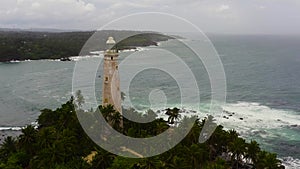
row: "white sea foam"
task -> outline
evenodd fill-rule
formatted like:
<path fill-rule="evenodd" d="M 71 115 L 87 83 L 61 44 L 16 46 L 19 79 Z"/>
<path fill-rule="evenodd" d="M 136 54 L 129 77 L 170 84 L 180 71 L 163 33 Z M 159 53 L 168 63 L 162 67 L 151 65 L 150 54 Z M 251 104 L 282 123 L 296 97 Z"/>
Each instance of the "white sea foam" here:
<path fill-rule="evenodd" d="M 149 47 L 157 47 L 155 46 L 150 46 L 148 47 L 137 47 L 136 50 L 139 51 L 145 51 L 150 50 Z"/>
<path fill-rule="evenodd" d="M 273 109 L 267 106 L 262 105 L 258 103 L 238 102 L 239 103 L 228 104 L 223 107 L 223 115 L 222 113 L 223 118 L 220 119 L 221 124 L 225 126 L 230 128 L 235 127 L 241 130 L 245 130 L 254 129 L 253 132 L 255 132 L 255 129 L 270 129 L 279 128 L 292 125 L 299 124 L 300 118 L 295 112 L 285 110 Z"/>
<path fill-rule="evenodd" d="M 300 159 L 297 159 L 296 157 L 296 159 L 292 157 L 285 157 L 281 159 L 282 163 L 285 167 L 287 169 L 299 169 L 300 165 Z"/>
<path fill-rule="evenodd" d="M 14 60 L 10 61 L 10 63 L 20 63 L 22 61 L 17 60 Z"/>
<path fill-rule="evenodd" d="M 218 123 L 224 126 L 225 129 L 233 129 L 237 130 L 242 137 L 246 138 L 250 135 L 259 136 L 264 139 L 277 138 L 284 138 L 294 140 L 298 138 L 288 134 L 289 133 L 282 132 L 281 128 L 298 128 L 300 123 L 300 119 L 299 112 L 288 110 L 270 108 L 270 107 L 253 102 L 238 102 L 236 103 L 229 103 L 223 106 L 223 112 L 221 115 L 219 112 L 215 114 L 210 114 L 218 119 Z M 288 169 L 296 169 L 300 168 L 300 159 L 295 158 L 291 157 L 282 157 L 283 165 Z M 199 117 L 203 117 L 203 113 L 206 114 L 207 110 L 208 104 L 203 104 L 200 109 L 204 112 L 200 113 Z M 266 145 L 269 143 L 263 142 L 262 145 Z M 165 117 L 163 110 L 162 112 L 164 119 Z"/>
<path fill-rule="evenodd" d="M 40 61 L 53 61 L 58 62 L 62 60 L 58 59 L 43 59 Z"/>
<path fill-rule="evenodd" d="M 15 126 L 12 126 L 8 127 L 0 127 L 0 131 L 9 131 L 7 130 L 14 131 L 19 131 L 23 129 L 24 127 Z"/>
<path fill-rule="evenodd" d="M 78 61 L 83 59 L 92 58 L 103 57 L 103 55 L 104 51 L 93 51 L 89 53 L 92 55 L 78 56 L 72 56 L 68 58 L 72 61 Z M 33 60 L 28 59 L 24 60 L 12 60 L 8 62 L 10 63 L 19 63 L 24 62 L 39 61 L 62 61 L 61 59 L 64 59 L 62 58 L 60 59 L 47 59 Z"/>
<path fill-rule="evenodd" d="M 299 126 L 296 124 L 300 124 L 300 116 L 295 112 L 287 110 L 275 109 L 266 106 L 259 103 L 251 102 L 239 102 L 235 103 L 229 103 L 223 106 L 223 113 L 217 112 L 214 114 L 209 114 L 214 116 L 220 124 L 227 128 L 234 128 L 239 131 L 244 132 L 244 131 L 256 133 L 254 132 L 261 132 L 262 135 L 263 133 L 262 129 L 275 129 L 277 128 Z M 200 110 L 195 113 L 201 118 L 207 116 L 209 113 L 209 104 L 201 104 Z M 182 114 L 184 117 L 186 112 L 191 116 L 191 110 L 197 110 L 193 107 L 187 106 Z M 154 111 L 158 111 L 163 112 L 162 108 L 154 108 Z M 181 106 L 173 105 L 173 107 L 179 107 Z"/>
<path fill-rule="evenodd" d="M 25 62 L 29 62 L 33 60 L 27 59 L 25 60 L 12 60 L 8 62 L 11 63 L 16 63 Z"/>
<path fill-rule="evenodd" d="M 128 49 L 120 50 L 120 52 L 136 52 L 150 50 L 146 47 L 137 47 L 134 49 Z"/>
<path fill-rule="evenodd" d="M 27 126 L 0 126 L 0 131 L 19 131 L 25 128 Z M 39 126 L 37 121 L 33 122 L 31 122 L 30 125 L 34 127 L 36 130 L 38 127 Z"/>
<path fill-rule="evenodd" d="M 138 50 L 136 49 L 125 49 L 123 50 L 119 51 L 121 52 L 134 52 Z"/>
<path fill-rule="evenodd" d="M 89 54 L 96 55 L 100 55 L 104 53 L 104 51 L 92 51 L 88 53 L 91 53 Z"/>
<path fill-rule="evenodd" d="M 47 59 L 33 60 L 27 59 L 25 60 L 13 60 L 8 62 L 11 63 L 20 63 L 25 62 L 40 61 L 61 61 L 61 59 Z"/>
<path fill-rule="evenodd" d="M 95 58 L 102 58 L 103 56 L 103 54 L 98 54 L 100 55 L 93 55 L 79 56 L 74 56 L 69 58 L 70 60 L 75 61 L 79 61 L 84 59 Z"/>

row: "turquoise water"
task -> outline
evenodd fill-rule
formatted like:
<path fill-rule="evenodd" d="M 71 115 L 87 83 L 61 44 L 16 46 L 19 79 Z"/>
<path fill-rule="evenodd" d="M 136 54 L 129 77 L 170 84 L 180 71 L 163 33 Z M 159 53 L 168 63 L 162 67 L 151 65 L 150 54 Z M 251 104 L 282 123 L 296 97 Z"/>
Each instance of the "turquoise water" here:
<path fill-rule="evenodd" d="M 290 165 L 299 165 L 300 153 L 300 68 L 300 56 L 299 52 L 300 42 L 300 37 L 266 36 L 233 36 L 215 35 L 210 37 L 218 52 L 223 63 L 227 82 L 227 104 L 222 108 L 226 111 L 221 117 L 219 121 L 226 128 L 233 128 L 240 132 L 242 136 L 248 139 L 257 139 L 264 149 L 278 153 L 281 158 L 285 158 Z M 28 61 L 16 63 L 0 63 L 0 132 L 6 131 L 10 127 L 27 125 L 36 120 L 40 109 L 49 108 L 54 109 L 70 98 L 72 91 L 72 79 L 75 61 L 67 62 L 40 60 L 42 61 Z M 167 100 L 167 106 L 176 106 L 180 100 L 180 89 L 175 79 L 166 73 L 149 69 L 139 73 L 130 83 L 130 89 L 124 104 L 130 99 L 136 108 L 141 110 L 151 107 L 151 100 L 148 96 L 155 89 L 163 91 Z M 196 79 L 200 81 L 201 111 L 207 110 L 211 90 L 208 76 L 202 64 L 189 59 L 190 54 L 181 48 L 176 42 L 172 41 L 163 42 L 157 47 L 150 47 L 140 52 L 126 52 L 121 54 L 121 62 L 126 56 L 145 55 L 143 59 L 138 60 L 130 64 L 138 65 L 144 62 L 160 63 L 161 53 L 149 53 L 153 48 L 160 49 L 169 49 L 186 60 L 193 71 L 197 72 Z M 101 58 L 97 56 L 78 60 L 88 69 L 93 65 L 97 65 Z M 125 90 L 123 84 L 129 80 L 125 70 L 126 65 L 120 65 L 121 90 Z M 100 99 L 101 89 L 101 67 L 101 63 L 96 80 L 96 96 Z M 199 46 L 204 42 L 198 39 L 184 39 L 184 43 Z M 158 92 L 154 92 L 152 100 L 161 102 L 165 101 Z M 190 82 L 184 74 L 177 75 L 188 83 Z M 193 109 L 193 102 L 183 106 L 188 109 Z M 158 109 L 165 106 L 157 104 L 154 108 Z M 91 96 L 87 95 L 87 103 Z M 92 86 L 83 86 L 87 89 Z"/>

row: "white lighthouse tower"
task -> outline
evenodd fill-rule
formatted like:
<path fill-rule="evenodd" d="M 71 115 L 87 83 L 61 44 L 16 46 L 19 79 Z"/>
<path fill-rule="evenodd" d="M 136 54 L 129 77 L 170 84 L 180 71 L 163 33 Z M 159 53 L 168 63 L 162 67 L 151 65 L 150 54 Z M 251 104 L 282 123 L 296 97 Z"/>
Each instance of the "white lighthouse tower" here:
<path fill-rule="evenodd" d="M 112 48 L 115 44 L 113 37 L 109 37 L 107 41 L 106 42 L 108 48 L 105 52 L 104 56 L 103 73 L 103 79 L 102 100 L 102 105 L 105 106 L 109 105 L 109 104 L 113 105 L 115 110 L 122 114 L 121 99 L 120 84 L 120 80 L 118 70 L 118 52 L 116 49 L 112 49 Z"/>

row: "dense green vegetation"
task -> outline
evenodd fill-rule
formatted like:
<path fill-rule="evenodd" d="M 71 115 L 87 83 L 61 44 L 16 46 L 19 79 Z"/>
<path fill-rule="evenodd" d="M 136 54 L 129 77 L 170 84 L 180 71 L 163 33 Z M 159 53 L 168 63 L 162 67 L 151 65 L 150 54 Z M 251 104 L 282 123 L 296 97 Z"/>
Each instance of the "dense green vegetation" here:
<path fill-rule="evenodd" d="M 205 122 L 213 123 L 213 117 L 210 116 L 202 120 L 197 120 L 189 134 L 176 146 L 170 150 L 160 155 L 149 158 L 126 158 L 109 153 L 97 146 L 84 132 L 77 118 L 75 110 L 80 108 L 84 100 L 78 92 L 75 100 L 73 97 L 59 108 L 55 110 L 43 109 L 38 119 L 39 126 L 36 130 L 33 126 L 28 126 L 22 130 L 22 134 L 17 138 L 7 137 L 0 148 L 0 169 L 16 169 L 20 168 L 41 169 L 97 169 L 103 168 L 118 169 L 130 168 L 139 169 L 155 169 L 159 168 L 180 169 L 226 169 L 231 168 L 236 169 L 246 168 L 271 169 L 284 168 L 281 163 L 277 158 L 275 154 L 261 150 L 257 142 L 255 141 L 246 142 L 243 138 L 239 137 L 237 132 L 233 130 L 228 131 L 224 130 L 222 126 L 218 126 L 208 141 L 204 143 L 198 143 L 199 134 L 202 129 Z M 99 110 L 87 112 L 81 111 L 82 115 L 91 120 L 101 112 L 104 118 L 116 129 L 126 135 L 133 137 L 147 137 L 154 136 L 164 131 L 169 128 L 174 127 L 173 123 L 175 122 L 180 125 L 179 116 L 179 109 L 175 108 L 171 109 L 167 109 L 168 120 L 157 119 L 150 123 L 142 124 L 130 121 L 123 117 L 123 128 L 120 124 L 122 120 L 121 115 L 112 108 L 114 107 L 110 105 L 106 107 L 99 106 Z M 91 154 L 95 155 L 92 161 L 88 161 L 85 157 Z M 129 109 L 129 113 L 136 113 L 133 109 Z M 152 111 L 148 111 L 148 115 L 154 115 Z"/>
<path fill-rule="evenodd" d="M 120 50 L 127 49 L 134 49 L 137 47 L 148 46 L 152 45 L 157 46 L 157 42 L 160 41 L 165 41 L 172 38 L 172 37 L 154 33 L 147 33 L 143 34 L 139 34 L 132 36 L 129 37 L 121 41 L 116 44 L 116 48 Z"/>
<path fill-rule="evenodd" d="M 0 61 L 23 60 L 30 59 L 34 60 L 41 59 L 58 59 L 70 56 L 77 56 L 81 49 L 84 44 L 92 34 L 94 32 L 70 32 L 58 33 L 36 32 L 0 32 Z"/>
<path fill-rule="evenodd" d="M 82 48 L 86 42 L 95 32 L 92 31 L 88 32 L 37 32 L 15 31 L 0 31 L 0 62 L 3 62 L 15 60 L 24 60 L 29 59 L 33 60 L 42 59 L 58 59 L 65 58 L 64 60 L 69 60 L 67 58 L 71 56 L 78 56 Z M 140 34 L 126 39 L 125 39 L 118 44 L 117 43 L 118 49 L 131 49 L 140 46 L 158 45 L 156 42 L 165 40 L 170 39 L 170 37 L 164 36 L 158 34 L 133 31 L 113 31 L 106 30 L 102 31 L 98 31 L 95 35 L 94 38 L 89 46 L 91 46 L 82 54 L 89 54 L 90 51 L 97 51 L 106 49 L 105 43 L 108 36 L 114 36 L 117 41 L 119 38 L 137 34 Z"/>

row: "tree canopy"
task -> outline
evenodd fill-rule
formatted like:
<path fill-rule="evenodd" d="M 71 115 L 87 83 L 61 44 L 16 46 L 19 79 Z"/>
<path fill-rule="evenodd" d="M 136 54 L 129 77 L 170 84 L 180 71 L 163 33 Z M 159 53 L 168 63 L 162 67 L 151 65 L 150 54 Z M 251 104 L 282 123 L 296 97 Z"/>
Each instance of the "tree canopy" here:
<path fill-rule="evenodd" d="M 203 119 L 198 119 L 187 136 L 177 145 L 170 150 L 164 153 L 153 157 L 136 159 L 122 157 L 109 153 L 97 145 L 86 135 L 79 122 L 75 111 L 75 107 L 80 108 L 76 103 L 77 98 L 73 98 L 55 110 L 43 109 L 38 119 L 39 128 L 36 128 L 30 125 L 22 129 L 22 134 L 16 138 L 8 137 L 5 139 L 0 149 L 0 169 L 20 168 L 41 169 L 86 169 L 106 168 L 113 169 L 123 168 L 146 169 L 157 169 L 162 168 L 173 169 L 227 169 L 258 168 L 275 169 L 284 168 L 278 159 L 276 154 L 267 152 L 259 148 L 259 144 L 255 141 L 248 142 L 239 136 L 237 132 L 233 130 L 226 131 L 219 125 L 206 143 L 198 143 L 199 134 L 205 122 L 209 118 Z M 83 110 L 79 112 L 92 122 L 95 116 L 102 114 L 112 127 L 126 135 L 136 138 L 154 136 L 164 131 L 170 127 L 177 127 L 170 124 L 176 120 L 174 113 L 177 117 L 180 110 L 176 108 L 168 109 L 169 121 L 159 118 L 149 123 L 143 124 L 130 121 L 122 116 L 110 105 L 106 107 L 99 106 L 99 110 L 87 112 Z M 134 109 L 123 110 L 128 111 L 137 113 Z M 118 124 L 122 121 L 123 123 L 122 127 Z M 141 118 L 144 115 L 140 114 Z"/>

